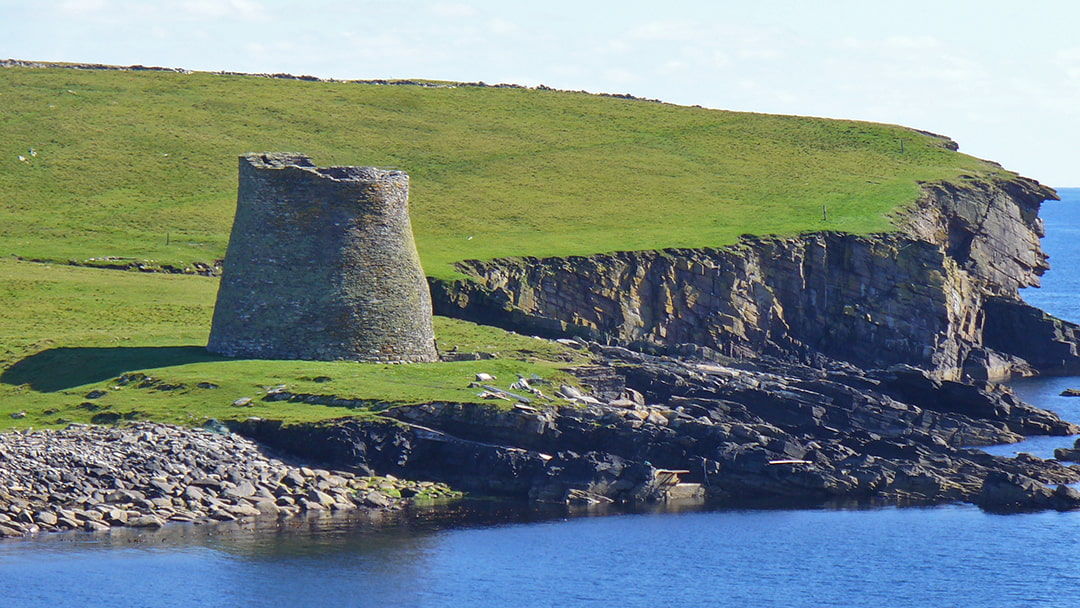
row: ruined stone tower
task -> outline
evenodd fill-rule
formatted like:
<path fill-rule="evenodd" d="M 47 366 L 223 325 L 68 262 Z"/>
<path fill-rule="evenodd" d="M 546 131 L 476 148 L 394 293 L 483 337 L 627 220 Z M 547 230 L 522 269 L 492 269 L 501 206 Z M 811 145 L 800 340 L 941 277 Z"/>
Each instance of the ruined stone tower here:
<path fill-rule="evenodd" d="M 229 356 L 280 359 L 422 362 L 437 360 L 429 289 L 416 250 L 408 214 L 408 176 L 404 172 L 365 167 L 317 167 L 304 155 L 275 153 L 240 156 L 237 208 L 214 313 L 208 351 Z"/>

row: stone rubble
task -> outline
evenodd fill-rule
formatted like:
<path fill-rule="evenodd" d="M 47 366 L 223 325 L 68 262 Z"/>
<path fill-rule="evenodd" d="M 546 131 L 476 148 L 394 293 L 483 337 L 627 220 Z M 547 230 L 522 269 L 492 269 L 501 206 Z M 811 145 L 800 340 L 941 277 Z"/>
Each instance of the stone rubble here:
<path fill-rule="evenodd" d="M 67 429 L 0 433 L 0 538 L 77 529 L 100 533 L 115 527 L 158 528 L 170 522 L 206 523 L 230 521 L 261 516 L 288 517 L 306 512 L 399 508 L 413 497 L 438 498 L 460 496 L 442 484 L 400 480 L 393 477 L 366 477 L 349 472 L 294 466 L 266 456 L 254 442 L 233 434 L 225 434 L 141 421 L 122 428 L 70 425 Z"/>

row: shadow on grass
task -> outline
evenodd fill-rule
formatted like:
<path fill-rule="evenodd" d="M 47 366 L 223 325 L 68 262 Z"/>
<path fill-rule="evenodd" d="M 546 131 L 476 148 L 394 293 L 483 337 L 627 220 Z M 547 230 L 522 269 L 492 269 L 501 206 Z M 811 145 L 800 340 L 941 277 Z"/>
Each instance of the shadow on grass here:
<path fill-rule="evenodd" d="M 0 383 L 12 385 L 29 385 L 32 389 L 43 392 L 53 392 L 114 378 L 126 372 L 193 363 L 228 360 L 228 358 L 211 354 L 202 346 L 178 346 L 174 347 L 148 347 L 56 348 L 43 351 L 19 361 L 0 374 Z"/>

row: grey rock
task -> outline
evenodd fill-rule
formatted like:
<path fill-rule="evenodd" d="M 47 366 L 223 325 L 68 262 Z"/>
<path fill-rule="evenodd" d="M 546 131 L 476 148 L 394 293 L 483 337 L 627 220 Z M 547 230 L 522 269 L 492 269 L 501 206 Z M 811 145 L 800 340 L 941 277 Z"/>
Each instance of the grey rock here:
<path fill-rule="evenodd" d="M 0 524 L 0 538 L 7 538 L 20 537 L 26 534 L 25 530 L 18 526 L 18 524 L 10 523 L 5 524 Z"/>
<path fill-rule="evenodd" d="M 246 498 L 254 495 L 257 491 L 255 486 L 251 482 L 244 480 L 234 488 L 228 488 L 222 491 L 222 497 L 232 499 Z"/>
<path fill-rule="evenodd" d="M 239 504 L 226 507 L 225 510 L 239 518 L 248 517 L 254 517 L 262 514 L 262 511 L 255 507 L 246 503 Z"/>
<path fill-rule="evenodd" d="M 307 482 L 307 480 L 300 470 L 292 469 L 281 479 L 281 483 L 288 487 L 297 488 L 303 487 Z"/>
<path fill-rule="evenodd" d="M 107 523 L 97 521 L 90 520 L 86 521 L 83 527 L 86 531 L 93 532 L 106 532 L 112 529 Z"/>
<path fill-rule="evenodd" d="M 139 515 L 139 516 L 131 518 L 127 521 L 127 526 L 135 528 L 159 528 L 164 526 L 164 522 L 156 516 L 152 515 Z"/>
<path fill-rule="evenodd" d="M 393 502 L 385 495 L 376 491 L 368 491 L 363 498 L 363 504 L 369 507 L 378 508 L 384 508 L 390 506 Z"/>
<path fill-rule="evenodd" d="M 335 500 L 332 496 L 316 489 L 312 489 L 304 496 L 308 501 L 316 503 L 324 507 L 328 507 L 334 504 Z"/>
<path fill-rule="evenodd" d="M 80 521 L 76 519 L 67 517 L 59 517 L 58 519 L 57 526 L 63 529 L 67 529 L 71 530 L 81 528 L 79 527 L 84 527 L 87 521 Z"/>
<path fill-rule="evenodd" d="M 316 501 L 309 500 L 303 497 L 297 500 L 297 506 L 299 506 L 301 510 L 310 512 L 313 511 L 324 511 L 327 509 L 322 504 Z"/>
<path fill-rule="evenodd" d="M 267 499 L 260 499 L 253 504 L 254 508 L 260 513 L 265 514 L 276 514 L 280 512 L 280 509 L 275 501 Z"/>

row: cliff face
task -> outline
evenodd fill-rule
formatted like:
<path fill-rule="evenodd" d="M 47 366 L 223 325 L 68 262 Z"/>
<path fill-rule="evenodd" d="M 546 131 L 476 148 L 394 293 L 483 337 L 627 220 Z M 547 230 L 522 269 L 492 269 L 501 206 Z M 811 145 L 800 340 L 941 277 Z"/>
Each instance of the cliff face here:
<path fill-rule="evenodd" d="M 984 291 L 997 296 L 1016 297 L 1018 288 L 1039 285 L 1039 278 L 1049 267 L 1046 256 L 1041 249 L 1039 240 L 1044 234 L 1044 225 L 1038 214 L 1042 202 L 1049 199 L 1058 200 L 1057 194 L 1051 189 L 1026 178 L 1017 178 L 1010 180 L 988 181 L 970 180 L 954 183 L 939 183 L 924 185 L 923 194 L 913 209 L 906 212 L 896 221 L 901 231 L 910 237 L 938 245 L 967 273 L 982 280 Z"/>
<path fill-rule="evenodd" d="M 596 365 L 572 370 L 590 393 L 561 406 L 539 393 L 511 407 L 440 402 L 392 408 L 371 419 L 292 427 L 252 418 L 238 430 L 285 451 L 352 467 L 448 482 L 473 491 L 524 496 L 540 501 L 570 502 L 585 497 L 629 502 L 670 497 L 658 484 L 660 469 L 677 471 L 711 499 L 738 501 L 777 497 L 787 507 L 793 500 L 968 501 L 993 510 L 1080 509 L 1080 493 L 1068 486 L 1080 478 L 1080 469 L 1029 456 L 997 457 L 967 447 L 1011 442 L 1032 434 L 1072 435 L 1080 428 L 1021 401 L 1006 387 L 982 381 L 1017 371 L 1080 371 L 1080 328 L 1045 315 L 1017 299 L 1017 287 L 1036 284 L 1047 265 L 1039 246 L 1038 206 L 1054 193 L 1025 179 L 928 185 L 923 198 L 897 218 L 897 233 L 859 236 L 828 232 L 789 238 L 749 238 L 727 248 L 628 252 L 565 258 L 470 261 L 458 266 L 471 279 L 431 284 L 438 312 L 543 335 L 583 335 Z"/>
<path fill-rule="evenodd" d="M 1042 334 L 1055 331 L 1046 319 L 1009 310 L 1020 305 L 1017 288 L 1036 285 L 1048 265 L 1038 243 L 1044 229 L 1037 213 L 1042 202 L 1057 195 L 1032 180 L 1019 179 L 926 185 L 920 201 L 897 218 L 899 233 L 865 236 L 821 232 L 792 238 L 750 238 L 728 248 L 610 253 L 585 257 L 467 261 L 458 268 L 472 280 L 433 284 L 437 312 L 545 334 L 571 334 L 672 353 L 690 344 L 737 358 L 762 354 L 812 361 L 816 353 L 869 368 L 905 363 L 931 370 L 941 377 L 997 378 L 1031 370 L 1020 358 L 1039 348 L 1014 349 L 1002 326 L 1022 317 Z M 1066 368 L 1078 353 L 1072 333 L 1056 330 L 1067 353 L 1055 352 L 1055 360 Z M 992 297 L 996 303 L 988 325 L 985 302 Z M 989 330 L 994 339 L 988 345 L 983 335 Z"/>

